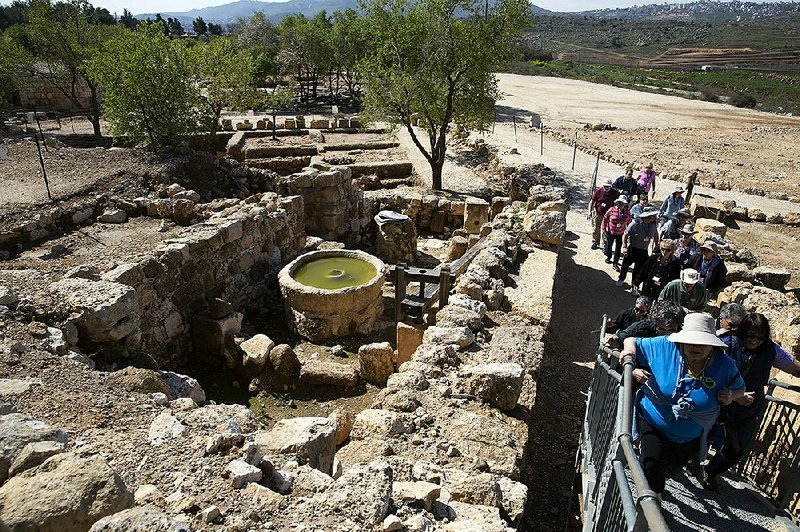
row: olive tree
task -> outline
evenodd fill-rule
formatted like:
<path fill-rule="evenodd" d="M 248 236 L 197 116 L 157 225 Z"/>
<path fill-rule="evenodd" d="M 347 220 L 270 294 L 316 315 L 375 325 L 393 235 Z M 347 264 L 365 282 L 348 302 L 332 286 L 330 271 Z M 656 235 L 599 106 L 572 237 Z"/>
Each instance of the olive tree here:
<path fill-rule="evenodd" d="M 193 66 L 183 46 L 164 35 L 162 24 L 143 24 L 138 25 L 136 32 L 128 32 L 108 42 L 90 65 L 88 70 L 90 79 L 104 87 L 103 104 L 106 118 L 110 123 L 114 134 L 127 135 L 135 142 L 149 142 L 154 150 L 176 144 L 186 137 L 207 129 L 213 117 L 211 110 L 201 98 L 199 89 L 193 81 L 194 75 Z"/>
<path fill-rule="evenodd" d="M 473 128 L 483 128 L 493 120 L 495 102 L 499 96 L 494 72 L 511 58 L 514 40 L 528 20 L 528 3 L 524 0 L 498 0 L 490 6 L 482 0 L 362 0 L 366 26 L 370 34 L 370 50 L 360 69 L 365 92 L 364 101 L 366 118 L 388 120 L 406 128 L 415 144 L 431 165 L 433 189 L 442 189 L 442 172 L 446 150 L 446 133 L 451 122 Z M 414 127 L 416 123 L 427 134 L 428 146 L 423 145 Z"/>

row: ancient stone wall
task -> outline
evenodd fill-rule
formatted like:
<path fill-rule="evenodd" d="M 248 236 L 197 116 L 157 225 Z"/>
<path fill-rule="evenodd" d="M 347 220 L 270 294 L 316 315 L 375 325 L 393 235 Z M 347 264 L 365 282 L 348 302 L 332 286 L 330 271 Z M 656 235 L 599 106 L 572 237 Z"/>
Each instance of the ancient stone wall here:
<path fill-rule="evenodd" d="M 40 111 L 75 111 L 80 109 L 73 101 L 51 83 L 40 76 L 27 77 L 20 85 L 19 94 L 22 107 L 28 109 L 35 108 Z M 86 83 L 81 80 L 76 86 L 77 99 L 81 102 L 84 108 L 88 108 L 90 104 L 90 92 Z M 65 81 L 62 86 L 69 87 Z"/>
<path fill-rule="evenodd" d="M 328 240 L 343 242 L 351 246 L 362 242 L 364 232 L 370 225 L 372 212 L 371 205 L 361 189 L 351 178 L 351 170 L 346 167 L 333 166 L 330 170 L 322 171 L 312 168 L 307 168 L 299 173 L 276 179 L 274 188 L 281 195 L 302 195 L 305 212 L 305 230 L 308 235 L 315 236 Z"/>
<path fill-rule="evenodd" d="M 277 289 L 277 273 L 284 264 L 298 255 L 305 244 L 303 201 L 299 196 L 279 198 L 275 193 L 265 193 L 258 203 L 243 202 L 219 216 L 189 228 L 178 238 L 170 240 L 154 254 L 137 263 L 121 264 L 103 275 L 103 280 L 130 286 L 135 289 L 141 339 L 138 349 L 152 356 L 160 365 L 171 367 L 178 365 L 191 348 L 190 328 L 194 316 L 207 311 L 212 299 L 219 298 L 231 304 L 236 311 L 262 307 L 268 303 L 267 297 Z"/>
<path fill-rule="evenodd" d="M 465 201 L 460 199 L 448 199 L 433 195 L 425 195 L 411 192 L 394 190 L 377 190 L 364 193 L 372 201 L 373 215 L 382 210 L 390 210 L 407 215 L 413 220 L 418 230 L 429 231 L 435 233 L 447 233 L 464 226 Z"/>

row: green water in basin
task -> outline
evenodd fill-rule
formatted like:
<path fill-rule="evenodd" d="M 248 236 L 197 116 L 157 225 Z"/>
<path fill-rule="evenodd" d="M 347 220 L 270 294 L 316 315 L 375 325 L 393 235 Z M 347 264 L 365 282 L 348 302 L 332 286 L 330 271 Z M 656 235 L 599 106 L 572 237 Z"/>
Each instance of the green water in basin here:
<path fill-rule="evenodd" d="M 331 290 L 361 285 L 373 278 L 377 272 L 375 266 L 362 260 L 348 257 L 323 257 L 308 262 L 299 267 L 294 276 L 295 280 L 307 286 Z"/>

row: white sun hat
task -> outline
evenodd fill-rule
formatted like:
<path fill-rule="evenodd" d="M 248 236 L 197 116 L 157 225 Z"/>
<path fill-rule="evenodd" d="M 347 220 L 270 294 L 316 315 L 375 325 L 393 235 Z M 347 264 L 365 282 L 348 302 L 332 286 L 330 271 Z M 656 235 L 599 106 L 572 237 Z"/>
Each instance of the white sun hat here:
<path fill-rule="evenodd" d="M 726 344 L 716 336 L 716 330 L 714 318 L 710 315 L 705 313 L 691 313 L 685 316 L 682 329 L 678 332 L 669 335 L 668 340 L 674 343 L 701 345 L 726 348 Z"/>
<path fill-rule="evenodd" d="M 688 268 L 681 271 L 680 277 L 681 281 L 687 284 L 696 284 L 699 282 L 700 278 L 699 272 L 694 269 Z"/>

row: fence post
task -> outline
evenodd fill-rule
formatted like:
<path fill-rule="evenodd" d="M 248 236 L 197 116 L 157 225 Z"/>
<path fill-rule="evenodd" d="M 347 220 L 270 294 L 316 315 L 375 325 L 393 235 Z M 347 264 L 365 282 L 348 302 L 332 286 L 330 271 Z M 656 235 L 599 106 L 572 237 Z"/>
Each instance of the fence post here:
<path fill-rule="evenodd" d="M 571 169 L 574 170 L 575 168 L 576 158 L 578 139 L 578 130 L 576 130 L 575 133 L 575 138 L 573 146 L 573 150 L 572 165 Z"/>
<path fill-rule="evenodd" d="M 394 273 L 395 297 L 394 304 L 394 318 L 396 323 L 402 322 L 404 315 L 403 317 L 402 303 L 406 296 L 405 263 L 400 263 L 395 266 Z"/>
<path fill-rule="evenodd" d="M 544 126 L 543 122 L 540 122 L 540 156 L 544 155 L 543 154 L 543 144 Z"/>
<path fill-rule="evenodd" d="M 441 309 L 448 304 L 450 285 L 450 270 L 449 265 L 443 264 L 440 269 L 439 288 L 439 309 Z"/>

